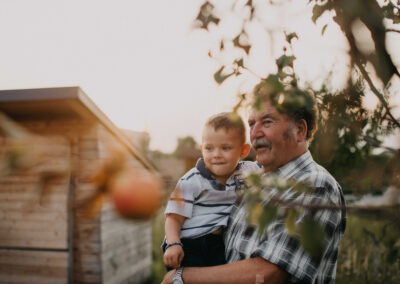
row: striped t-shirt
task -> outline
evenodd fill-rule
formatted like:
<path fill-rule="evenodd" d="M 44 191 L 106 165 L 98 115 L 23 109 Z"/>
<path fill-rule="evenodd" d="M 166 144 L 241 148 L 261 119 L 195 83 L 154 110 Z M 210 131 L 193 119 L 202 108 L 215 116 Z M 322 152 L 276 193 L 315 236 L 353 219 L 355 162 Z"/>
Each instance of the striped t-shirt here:
<path fill-rule="evenodd" d="M 260 171 L 260 167 L 256 163 L 247 161 L 239 162 L 237 167 L 233 174 L 229 177 L 225 186 L 216 180 L 212 175 L 205 167 L 203 159 L 199 159 L 195 167 L 186 173 L 179 181 L 166 207 L 165 214 L 173 213 L 183 216 L 187 218 L 182 226 L 181 231 L 180 238 L 196 238 L 210 233 L 221 227 L 226 227 L 233 204 L 237 198 L 236 191 L 244 185 L 241 173 L 249 171 Z"/>

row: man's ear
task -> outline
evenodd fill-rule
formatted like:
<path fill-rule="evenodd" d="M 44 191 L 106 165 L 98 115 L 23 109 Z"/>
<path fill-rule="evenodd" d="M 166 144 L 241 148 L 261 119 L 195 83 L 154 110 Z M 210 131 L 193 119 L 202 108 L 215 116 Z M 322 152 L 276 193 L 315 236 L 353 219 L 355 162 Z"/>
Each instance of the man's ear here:
<path fill-rule="evenodd" d="M 307 133 L 308 129 L 306 121 L 303 119 L 300 120 L 300 121 L 296 123 L 297 129 L 297 136 L 298 142 L 302 142 L 307 140 Z"/>
<path fill-rule="evenodd" d="M 240 158 L 246 158 L 249 153 L 251 148 L 249 144 L 245 143 L 247 144 L 245 144 L 242 146 L 242 150 L 241 153 Z"/>

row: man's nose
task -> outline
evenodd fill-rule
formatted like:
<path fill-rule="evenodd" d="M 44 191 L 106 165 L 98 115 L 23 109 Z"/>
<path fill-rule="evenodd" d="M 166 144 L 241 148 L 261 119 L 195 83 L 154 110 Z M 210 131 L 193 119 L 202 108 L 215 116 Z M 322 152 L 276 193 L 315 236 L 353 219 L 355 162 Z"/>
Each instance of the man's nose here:
<path fill-rule="evenodd" d="M 261 123 L 256 122 L 256 123 L 253 124 L 250 130 L 250 139 L 253 140 L 254 138 L 258 138 L 264 136 L 264 134 L 262 130 L 261 129 Z"/>

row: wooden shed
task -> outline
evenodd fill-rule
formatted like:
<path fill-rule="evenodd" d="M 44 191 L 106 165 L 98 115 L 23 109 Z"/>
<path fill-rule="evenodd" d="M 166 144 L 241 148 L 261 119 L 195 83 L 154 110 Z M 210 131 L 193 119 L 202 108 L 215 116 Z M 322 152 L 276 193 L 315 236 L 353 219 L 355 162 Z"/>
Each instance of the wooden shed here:
<path fill-rule="evenodd" d="M 82 212 L 75 208 L 79 202 L 94 192 L 95 188 L 90 178 L 101 163 L 111 155 L 107 145 L 112 145 L 125 153 L 131 166 L 154 172 L 152 164 L 139 147 L 107 118 L 103 113 L 79 87 L 54 88 L 11 90 L 0 91 L 0 111 L 14 121 L 29 131 L 51 141 L 55 158 L 72 166 L 68 175 L 52 180 L 45 189 L 41 187 L 42 181 L 33 172 L 15 172 L 0 177 L 0 283 L 142 283 L 151 273 L 152 256 L 151 251 L 151 221 L 138 221 L 124 220 L 117 215 L 110 204 L 106 204 L 95 218 L 88 219 L 82 216 Z"/>

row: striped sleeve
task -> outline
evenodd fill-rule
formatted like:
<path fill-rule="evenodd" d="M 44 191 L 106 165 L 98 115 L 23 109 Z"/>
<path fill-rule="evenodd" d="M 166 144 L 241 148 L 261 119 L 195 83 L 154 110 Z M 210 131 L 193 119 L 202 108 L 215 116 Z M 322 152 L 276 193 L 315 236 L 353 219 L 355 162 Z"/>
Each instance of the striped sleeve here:
<path fill-rule="evenodd" d="M 187 182 L 187 179 L 181 179 L 178 183 L 175 189 L 172 193 L 166 207 L 165 214 L 169 214 L 172 213 L 177 214 L 183 216 L 187 218 L 191 218 L 192 216 L 195 192 L 195 188 L 191 184 L 190 182 Z"/>

